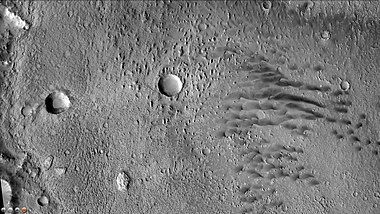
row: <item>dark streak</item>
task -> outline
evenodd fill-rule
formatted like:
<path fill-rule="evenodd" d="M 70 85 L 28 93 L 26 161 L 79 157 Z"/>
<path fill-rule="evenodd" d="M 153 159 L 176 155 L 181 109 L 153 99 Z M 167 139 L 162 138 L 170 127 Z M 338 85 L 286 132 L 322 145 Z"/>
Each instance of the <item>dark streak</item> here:
<path fill-rule="evenodd" d="M 283 75 L 274 75 L 272 76 L 263 77 L 262 76 L 261 81 L 265 83 L 269 82 L 271 83 L 275 83 L 279 81 L 280 81 L 281 78 L 283 78 Z"/>
<path fill-rule="evenodd" d="M 310 181 L 309 184 L 309 185 L 314 186 L 315 186 L 320 184 L 320 182 L 314 179 Z"/>
<path fill-rule="evenodd" d="M 305 169 L 305 167 L 303 166 L 297 166 L 296 169 L 297 171 L 301 171 Z"/>
<path fill-rule="evenodd" d="M 311 114 L 317 118 L 325 118 L 323 117 L 325 116 L 320 113 L 315 111 L 315 110 L 308 108 L 306 108 L 299 104 L 295 103 L 288 103 L 284 106 L 290 108 L 290 109 L 294 109 L 305 112 Z"/>
<path fill-rule="evenodd" d="M 274 201 L 276 202 L 272 202 L 268 205 L 271 207 L 279 208 L 280 206 L 284 204 L 284 202 L 282 201 Z"/>
<path fill-rule="evenodd" d="M 273 195 L 276 191 L 276 189 L 274 188 L 269 189 L 267 192 L 266 190 L 266 194 Z"/>
<path fill-rule="evenodd" d="M 314 178 L 314 175 L 310 173 L 302 173 L 304 174 L 300 174 L 299 178 L 302 179 Z"/>
<path fill-rule="evenodd" d="M 249 197 L 245 197 L 241 198 L 241 201 L 244 202 L 248 203 L 252 203 L 258 200 L 255 196 L 251 196 Z"/>
<path fill-rule="evenodd" d="M 315 67 L 314 65 L 314 69 L 313 67 L 314 71 L 318 71 L 316 72 L 324 70 L 324 67 L 321 65 L 316 65 Z"/>
<path fill-rule="evenodd" d="M 291 114 L 286 114 L 286 118 L 290 120 L 292 119 L 296 119 L 300 116 L 299 115 Z"/>
<path fill-rule="evenodd" d="M 260 149 L 256 149 L 250 148 L 248 149 L 239 153 L 241 154 L 239 155 L 244 156 L 249 154 L 258 155 L 256 154 L 260 154 L 262 153 L 258 150 Z"/>
<path fill-rule="evenodd" d="M 331 90 L 332 89 L 328 86 L 324 86 L 308 85 L 303 85 L 305 86 L 300 89 L 302 89 L 311 90 L 309 91 L 314 91 L 327 92 Z"/>
<path fill-rule="evenodd" d="M 361 128 L 361 127 L 364 125 L 360 122 L 356 124 L 355 127 L 357 129 Z"/>
<path fill-rule="evenodd" d="M 247 64 L 242 65 L 237 69 L 240 71 L 253 71 L 257 69 L 258 67 L 258 65 L 252 65 L 245 63 Z"/>
<path fill-rule="evenodd" d="M 270 99 L 271 97 L 275 96 L 279 93 L 281 93 L 281 89 L 275 88 L 270 88 L 264 91 L 265 92 L 255 94 L 253 97 L 256 99 L 262 99 L 266 98 Z"/>
<path fill-rule="evenodd" d="M 316 116 L 308 114 L 302 114 L 301 113 L 300 118 L 307 120 L 314 120 L 318 119 Z"/>
<path fill-rule="evenodd" d="M 226 136 L 226 131 L 224 130 L 219 130 L 221 131 L 217 131 L 215 135 L 218 139 L 225 138 Z"/>
<path fill-rule="evenodd" d="M 253 72 L 258 73 L 262 73 L 275 72 L 277 71 L 278 73 L 278 70 L 274 67 L 268 63 L 266 62 L 260 62 L 259 65 L 259 69 L 254 70 Z"/>
<path fill-rule="evenodd" d="M 352 123 L 350 120 L 346 119 L 340 119 L 339 122 L 344 125 L 351 125 Z"/>
<path fill-rule="evenodd" d="M 238 122 L 237 123 L 238 127 L 241 128 L 251 128 L 254 123 L 252 120 L 242 120 Z"/>
<path fill-rule="evenodd" d="M 262 118 L 264 119 L 259 119 L 256 124 L 260 126 L 266 126 L 279 125 L 278 123 L 266 118 Z"/>
<path fill-rule="evenodd" d="M 289 87 L 299 88 L 304 84 L 301 82 L 295 81 L 285 80 L 287 79 L 283 79 L 279 81 L 274 84 L 281 87 L 286 87 L 290 86 Z"/>
<path fill-rule="evenodd" d="M 370 145 L 372 143 L 371 140 L 367 139 L 364 144 L 366 145 Z"/>
<path fill-rule="evenodd" d="M 333 108 L 334 110 L 335 111 L 339 113 L 348 113 L 348 109 L 347 108 L 339 107 L 335 107 Z"/>
<path fill-rule="evenodd" d="M 350 136 L 350 138 L 349 139 L 354 142 L 360 142 L 360 139 L 356 136 Z"/>
<path fill-rule="evenodd" d="M 294 173 L 290 175 L 290 179 L 294 181 L 298 180 L 300 178 L 299 175 L 300 177 L 299 173 Z"/>
<path fill-rule="evenodd" d="M 279 153 L 276 153 L 272 154 L 272 157 L 276 159 L 281 159 L 279 158 L 283 157 L 283 153 L 277 152 Z"/>
<path fill-rule="evenodd" d="M 285 158 L 284 159 L 288 160 L 289 161 L 297 161 L 299 160 L 295 157 L 291 155 L 287 155 L 283 157 Z"/>
<path fill-rule="evenodd" d="M 234 171 L 235 173 L 239 173 L 242 172 L 244 167 L 241 165 L 240 165 L 236 167 L 235 166 Z"/>
<path fill-rule="evenodd" d="M 249 169 L 245 171 L 249 174 L 251 174 L 249 175 L 253 178 L 262 178 L 263 176 L 254 169 Z"/>
<path fill-rule="evenodd" d="M 326 121 L 329 122 L 334 123 L 338 121 L 334 118 L 328 117 L 326 117 Z"/>
<path fill-rule="evenodd" d="M 322 108 L 325 106 L 320 103 L 316 101 L 303 97 L 290 94 L 282 93 L 278 93 L 280 94 L 277 94 L 268 98 L 268 99 L 279 100 L 286 100 L 291 101 L 302 102 L 314 105 Z"/>
<path fill-rule="evenodd" d="M 366 115 L 362 113 L 362 114 L 359 115 L 359 119 L 366 119 Z"/>
<path fill-rule="evenodd" d="M 293 130 L 297 128 L 297 125 L 290 123 L 285 123 L 280 126 L 284 127 L 285 129 L 292 130 Z"/>
<path fill-rule="evenodd" d="M 298 152 L 296 151 L 300 150 L 295 147 L 291 146 L 287 146 L 286 145 L 285 150 L 292 153 L 293 152 Z"/>
<path fill-rule="evenodd" d="M 247 193 L 250 189 L 250 187 L 246 186 L 242 187 L 239 189 L 239 191 L 242 195 L 243 194 Z"/>

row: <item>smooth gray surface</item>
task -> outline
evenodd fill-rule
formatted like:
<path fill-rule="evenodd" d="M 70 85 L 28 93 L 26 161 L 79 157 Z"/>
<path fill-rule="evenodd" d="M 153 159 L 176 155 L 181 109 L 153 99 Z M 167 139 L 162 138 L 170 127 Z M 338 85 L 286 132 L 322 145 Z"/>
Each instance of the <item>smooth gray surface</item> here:
<path fill-rule="evenodd" d="M 14 206 L 28 207 L 30 213 L 145 213 L 202 213 L 376 214 L 380 213 L 379 175 L 380 117 L 379 3 L 375 1 L 321 1 L 317 2 L 291 1 L 273 1 L 263 8 L 262 2 L 246 1 L 143 1 L 4 1 L 2 7 L 4 17 L 1 21 L 0 124 L 1 178 L 11 182 Z M 165 74 L 176 74 L 183 83 L 180 92 L 171 97 L 165 96 L 159 88 L 159 80 Z M 70 99 L 70 105 L 58 114 L 48 110 L 45 98 L 59 90 Z"/>

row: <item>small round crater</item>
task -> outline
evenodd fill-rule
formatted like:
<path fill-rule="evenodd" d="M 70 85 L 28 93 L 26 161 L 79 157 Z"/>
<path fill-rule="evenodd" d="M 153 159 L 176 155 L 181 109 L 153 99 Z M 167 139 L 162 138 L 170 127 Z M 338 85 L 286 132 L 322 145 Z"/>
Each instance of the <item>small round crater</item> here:
<path fill-rule="evenodd" d="M 182 86 L 183 86 L 182 82 L 178 76 L 172 74 L 168 74 L 160 78 L 158 85 L 159 91 L 166 96 L 171 97 L 176 95 L 182 90 Z"/>
<path fill-rule="evenodd" d="M 350 86 L 350 83 L 347 81 L 345 80 L 341 82 L 340 85 L 340 86 L 343 91 L 345 91 L 349 90 Z"/>
<path fill-rule="evenodd" d="M 198 25 L 199 30 L 202 31 L 206 30 L 207 29 L 207 25 L 204 23 L 202 23 Z"/>
<path fill-rule="evenodd" d="M 281 209 L 283 212 L 287 212 L 289 209 L 288 205 L 284 204 L 282 204 Z"/>
<path fill-rule="evenodd" d="M 40 206 L 45 206 L 49 204 L 49 199 L 45 196 L 41 196 L 37 201 Z"/>
<path fill-rule="evenodd" d="M 27 105 L 26 106 L 22 108 L 22 115 L 25 117 L 31 116 L 33 112 L 33 108 L 31 106 Z"/>
<path fill-rule="evenodd" d="M 313 8 L 314 4 L 313 2 L 309 0 L 309 1 L 303 3 L 299 8 L 300 12 L 304 12 L 308 10 L 311 10 Z"/>
<path fill-rule="evenodd" d="M 263 1 L 261 5 L 263 10 L 266 11 L 270 10 L 272 7 L 272 2 L 270 1 Z"/>
<path fill-rule="evenodd" d="M 49 94 L 45 100 L 46 109 L 49 113 L 54 114 L 59 114 L 66 111 L 70 108 L 71 104 L 69 97 L 65 94 L 65 93 L 57 91 L 50 94 Z"/>
<path fill-rule="evenodd" d="M 207 156 L 208 155 L 209 155 L 211 151 L 210 150 L 209 148 L 204 148 L 202 151 L 203 154 Z"/>

